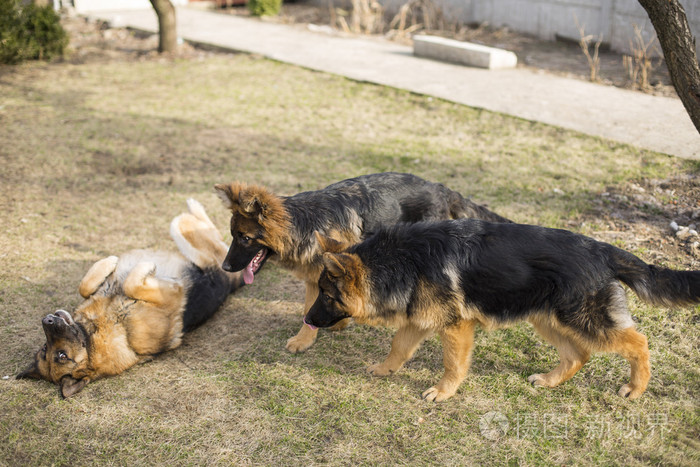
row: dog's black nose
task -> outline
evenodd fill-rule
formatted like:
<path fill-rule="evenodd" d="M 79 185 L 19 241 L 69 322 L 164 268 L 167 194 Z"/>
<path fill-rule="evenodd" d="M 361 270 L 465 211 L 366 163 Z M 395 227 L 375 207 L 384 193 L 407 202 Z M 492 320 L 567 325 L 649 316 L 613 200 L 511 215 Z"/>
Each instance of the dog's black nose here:
<path fill-rule="evenodd" d="M 52 315 L 47 315 L 47 316 L 43 318 L 42 323 L 48 325 L 53 325 L 54 323 L 54 316 Z"/>
<path fill-rule="evenodd" d="M 233 272 L 233 269 L 230 263 L 226 260 L 222 263 L 222 269 L 223 269 L 228 272 Z"/>

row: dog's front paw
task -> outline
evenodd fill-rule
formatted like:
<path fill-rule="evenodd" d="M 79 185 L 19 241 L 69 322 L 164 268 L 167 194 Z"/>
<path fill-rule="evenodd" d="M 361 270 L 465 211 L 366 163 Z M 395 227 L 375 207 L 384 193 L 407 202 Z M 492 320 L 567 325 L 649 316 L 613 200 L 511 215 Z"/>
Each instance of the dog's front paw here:
<path fill-rule="evenodd" d="M 422 393 L 422 398 L 427 401 L 433 402 L 440 402 L 446 400 L 454 395 L 456 391 L 446 391 L 442 390 L 437 387 L 432 387 Z"/>
<path fill-rule="evenodd" d="M 367 369 L 368 373 L 374 376 L 388 376 L 394 373 L 396 370 L 392 369 L 387 365 L 383 363 L 380 363 L 369 366 Z"/>
<path fill-rule="evenodd" d="M 631 400 L 638 398 L 644 391 L 643 389 L 641 390 L 630 383 L 622 386 L 618 392 L 619 397 L 627 398 Z"/>
<path fill-rule="evenodd" d="M 531 384 L 535 387 L 548 387 L 552 386 L 547 382 L 546 375 L 542 374 L 534 374 L 529 376 L 527 380 Z"/>
<path fill-rule="evenodd" d="M 305 351 L 313 345 L 315 339 L 310 339 L 303 337 L 296 336 L 289 338 L 286 344 L 286 348 L 289 352 L 294 353 L 300 353 Z"/>

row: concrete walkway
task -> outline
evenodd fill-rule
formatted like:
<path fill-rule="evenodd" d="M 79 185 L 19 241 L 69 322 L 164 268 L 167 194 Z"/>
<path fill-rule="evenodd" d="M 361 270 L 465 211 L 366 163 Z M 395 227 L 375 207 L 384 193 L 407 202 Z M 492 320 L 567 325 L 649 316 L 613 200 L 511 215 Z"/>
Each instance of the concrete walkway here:
<path fill-rule="evenodd" d="M 216 46 L 237 51 L 259 54 L 272 59 L 354 79 L 402 89 L 459 103 L 549 124 L 680 157 L 700 159 L 700 136 L 690 120 L 680 100 L 643 94 L 638 92 L 540 73 L 525 69 L 487 70 L 449 64 L 413 56 L 412 48 L 376 38 L 347 37 L 312 31 L 300 26 L 289 26 L 190 8 L 178 8 L 177 15 L 179 36 L 188 41 Z M 96 13 L 90 16 L 109 21 L 115 26 L 125 26 L 157 33 L 157 19 L 153 10 L 145 10 Z"/>

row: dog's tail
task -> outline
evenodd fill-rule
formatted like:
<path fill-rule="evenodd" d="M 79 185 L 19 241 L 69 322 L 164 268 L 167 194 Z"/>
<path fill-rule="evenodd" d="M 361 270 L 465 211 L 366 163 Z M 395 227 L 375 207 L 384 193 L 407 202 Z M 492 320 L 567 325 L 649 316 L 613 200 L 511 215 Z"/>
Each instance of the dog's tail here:
<path fill-rule="evenodd" d="M 449 197 L 450 215 L 453 219 L 466 218 L 472 218 L 479 219 L 491 222 L 502 223 L 511 223 L 512 221 L 497 214 L 482 205 L 475 203 L 470 200 L 465 198 L 458 192 L 450 190 Z"/>
<path fill-rule="evenodd" d="M 648 264 L 632 254 L 608 244 L 613 267 L 617 278 L 626 284 L 643 300 L 649 303 L 668 307 L 690 305 L 700 303 L 700 271 L 679 271 Z"/>

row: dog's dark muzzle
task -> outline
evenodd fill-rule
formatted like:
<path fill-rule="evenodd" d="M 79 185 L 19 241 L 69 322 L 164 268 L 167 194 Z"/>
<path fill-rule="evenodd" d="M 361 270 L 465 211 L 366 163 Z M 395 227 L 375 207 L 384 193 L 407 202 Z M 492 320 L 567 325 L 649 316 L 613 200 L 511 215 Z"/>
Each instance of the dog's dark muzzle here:
<path fill-rule="evenodd" d="M 323 302 L 320 296 L 319 296 L 307 313 L 304 318 L 304 323 L 313 328 L 325 328 L 330 327 L 342 320 L 349 317 L 349 315 L 345 313 L 337 313 L 327 307 Z"/>
<path fill-rule="evenodd" d="M 260 249 L 259 247 L 246 248 L 242 248 L 232 243 L 227 254 L 227 255 L 222 264 L 222 269 L 228 272 L 237 272 L 246 268 L 257 254 Z"/>
<path fill-rule="evenodd" d="M 42 326 L 47 337 L 47 339 L 56 338 L 78 338 L 78 330 L 72 318 L 69 313 L 63 310 L 59 310 L 54 314 L 49 314 L 42 319 Z"/>

